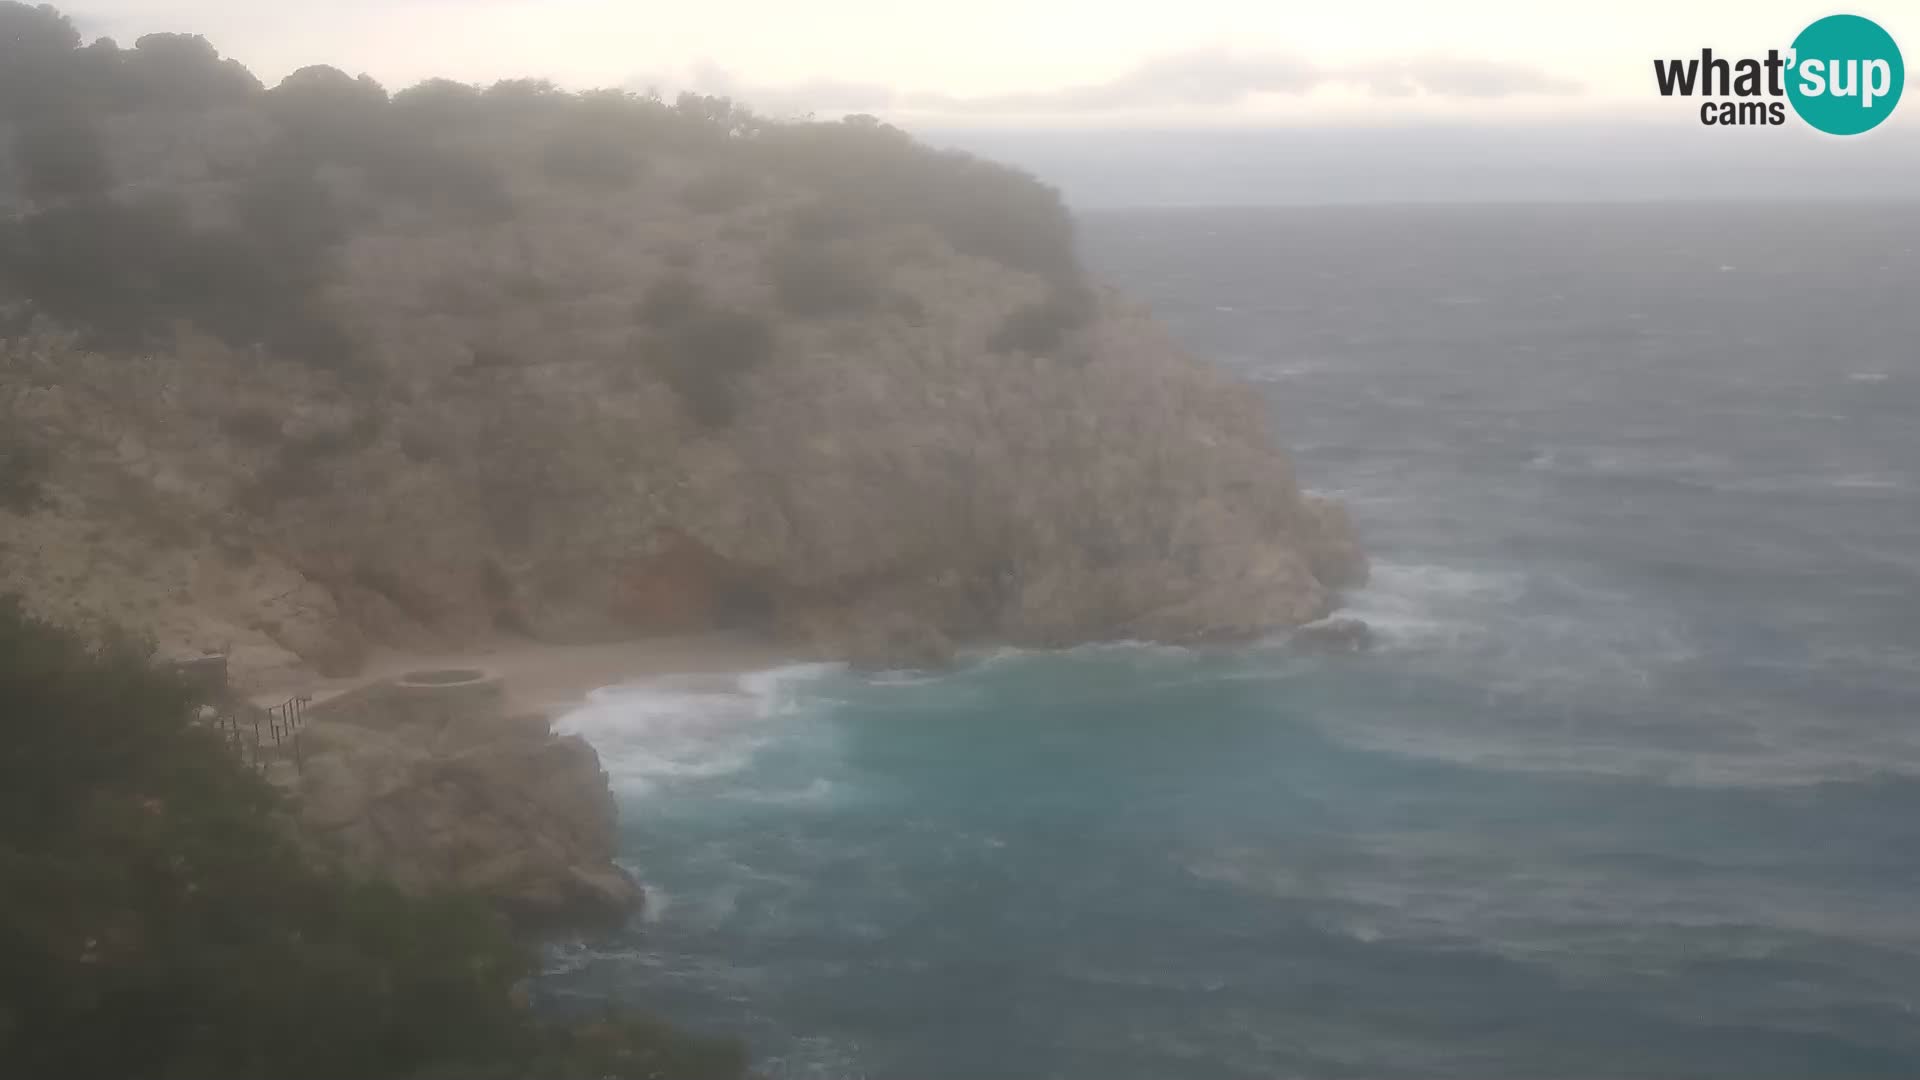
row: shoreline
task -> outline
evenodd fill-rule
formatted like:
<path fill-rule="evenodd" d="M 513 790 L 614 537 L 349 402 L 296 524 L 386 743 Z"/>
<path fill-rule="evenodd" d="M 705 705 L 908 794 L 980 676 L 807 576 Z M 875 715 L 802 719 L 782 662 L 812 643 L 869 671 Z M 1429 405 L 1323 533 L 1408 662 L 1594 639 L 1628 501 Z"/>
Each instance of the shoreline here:
<path fill-rule="evenodd" d="M 634 680 L 684 675 L 733 675 L 816 660 L 802 648 L 745 633 L 718 631 L 704 633 L 656 636 L 602 643 L 566 645 L 507 638 L 459 651 L 427 654 L 384 649 L 373 654 L 361 671 L 348 677 L 277 681 L 246 692 L 245 697 L 256 705 L 271 706 L 294 696 L 307 696 L 315 704 L 359 687 L 389 679 L 409 671 L 466 668 L 482 669 L 500 678 L 512 711 L 545 716 L 550 722 L 585 702 L 593 691 Z"/>

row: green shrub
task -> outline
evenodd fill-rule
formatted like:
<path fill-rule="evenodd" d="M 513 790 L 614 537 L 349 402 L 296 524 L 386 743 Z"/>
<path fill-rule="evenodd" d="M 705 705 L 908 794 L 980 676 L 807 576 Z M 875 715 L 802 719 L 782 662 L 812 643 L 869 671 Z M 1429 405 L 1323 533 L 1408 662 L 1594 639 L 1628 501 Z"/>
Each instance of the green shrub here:
<path fill-rule="evenodd" d="M 112 172 L 93 125 L 83 117 L 59 117 L 40 120 L 22 127 L 14 136 L 14 154 L 22 179 L 22 189 L 29 198 L 37 201 L 102 195 L 113 187 Z"/>
<path fill-rule="evenodd" d="M 745 1068 L 739 1046 L 696 1038 L 639 1017 L 555 1027 L 512 1004 L 511 987 L 529 971 L 529 958 L 487 908 L 461 896 L 410 898 L 383 884 L 352 881 L 311 865 L 287 832 L 276 792 L 233 759 L 212 730 L 193 720 L 193 692 L 180 677 L 147 665 L 143 651 L 121 637 L 95 647 L 24 615 L 15 601 L 0 599 L 0 1075 L 25 1077 L 332 1078 L 737 1078 Z"/>
<path fill-rule="evenodd" d="M 868 118 L 855 117 L 839 123 L 795 123 L 769 126 L 752 144 L 769 169 L 798 178 L 874 223 L 924 223 L 937 229 L 957 250 L 991 259 L 1065 283 L 1080 276 L 1072 220 L 1055 190 L 1018 170 L 951 151 L 937 151 L 912 140 L 906 133 Z"/>
<path fill-rule="evenodd" d="M 598 190 L 620 190 L 631 186 L 641 172 L 641 159 L 636 148 L 613 133 L 582 126 L 569 126 L 549 137 L 542 154 L 543 170 L 548 177 L 558 181 Z"/>
<path fill-rule="evenodd" d="M 262 84 L 243 65 L 232 59 L 223 59 L 211 43 L 199 34 L 153 33 L 137 38 L 133 49 L 122 54 L 122 74 L 131 102 L 140 107 L 161 106 L 182 109 L 199 109 L 240 102 L 262 91 Z"/>
<path fill-rule="evenodd" d="M 880 287 L 871 271 L 855 257 L 842 248 L 829 243 L 811 243 L 794 240 L 774 247 L 767 255 L 767 271 L 777 299 L 791 313 L 805 317 L 819 317 L 857 313 L 871 308 L 879 299 Z"/>
<path fill-rule="evenodd" d="M 714 214 L 731 212 L 745 206 L 757 197 L 761 186 L 757 178 L 748 172 L 736 169 L 714 169 L 691 180 L 682 191 L 680 201 L 685 207 L 699 213 Z"/>
<path fill-rule="evenodd" d="M 51 458 L 44 449 L 12 431 L 0 432 L 0 509 L 22 514 L 38 509 L 45 501 L 45 479 L 50 470 Z"/>
<path fill-rule="evenodd" d="M 870 221 L 858 208 L 837 199 L 823 198 L 795 209 L 788 218 L 788 237 L 795 242 L 805 244 L 820 244 L 857 235 Z"/>
<path fill-rule="evenodd" d="M 393 95 L 391 102 L 394 117 L 402 128 L 417 133 L 443 132 L 453 126 L 474 122 L 483 116 L 482 92 L 478 87 L 435 77 Z"/>
<path fill-rule="evenodd" d="M 352 337 L 321 307 L 316 287 L 321 268 L 301 237 L 190 227 L 177 207 L 160 203 L 133 205 L 93 201 L 57 206 L 0 227 L 0 283 L 8 283 L 57 320 L 89 333 L 94 348 L 133 351 L 169 345 L 175 321 L 185 320 L 237 348 L 263 346 L 286 357 L 355 378 L 364 378 Z"/>
<path fill-rule="evenodd" d="M 1065 343 L 1068 334 L 1085 323 L 1093 310 L 1093 299 L 1087 288 L 1076 286 L 1054 287 L 1045 299 L 1017 309 L 1008 316 L 986 343 L 993 352 L 1043 355 L 1055 352 Z"/>
<path fill-rule="evenodd" d="M 708 310 L 680 323 L 655 344 L 665 377 L 698 421 L 713 428 L 730 423 L 737 410 L 735 391 L 738 380 L 753 368 L 769 360 L 774 350 L 773 332 L 764 320 L 736 310 Z"/>

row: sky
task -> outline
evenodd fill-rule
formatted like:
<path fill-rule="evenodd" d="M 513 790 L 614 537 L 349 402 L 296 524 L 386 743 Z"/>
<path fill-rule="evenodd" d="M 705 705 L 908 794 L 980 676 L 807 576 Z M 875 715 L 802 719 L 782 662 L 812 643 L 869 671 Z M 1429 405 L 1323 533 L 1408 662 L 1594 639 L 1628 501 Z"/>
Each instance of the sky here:
<path fill-rule="evenodd" d="M 434 75 L 473 81 L 537 74 L 575 88 L 656 83 L 669 90 L 704 83 L 780 104 L 838 106 L 1004 123 L 1073 120 L 1130 126 L 1248 122 L 1391 123 L 1413 118 L 1534 118 L 1646 108 L 1651 92 L 1650 58 L 1695 52 L 1704 45 L 1736 55 L 1780 46 L 1827 8 L 1801 0 L 1609 0 L 1600 4 L 1538 0 L 1324 0 L 1314 3 L 1232 0 L 978 0 L 939 6 L 887 0 L 749 0 L 681 4 L 568 0 L 78 0 L 69 7 L 86 31 L 130 40 L 147 31 L 192 29 L 272 82 L 306 63 L 329 63 L 400 87 Z M 1879 19 L 1898 39 L 1920 42 L 1920 6 L 1904 2 L 1854 10 Z"/>
<path fill-rule="evenodd" d="M 1802 27 L 1833 9 L 1803 0 L 1324 0 L 1318 3 L 1234 0 L 977 0 L 937 6 L 889 0 L 742 0 L 678 4 L 559 0 L 72 0 L 65 5 L 87 35 L 110 35 L 127 45 L 146 31 L 199 31 L 270 84 L 303 65 L 325 62 L 398 88 L 434 76 L 482 83 L 505 77 L 542 76 L 572 88 L 615 86 L 726 93 L 772 115 L 871 113 L 967 148 L 991 147 L 1089 201 L 1137 198 L 1123 191 L 1088 197 L 1083 181 L 1049 174 L 1047 131 L 1071 131 L 1086 152 L 1064 164 L 1098 181 L 1090 160 L 1135 170 L 1154 167 L 1141 133 L 1173 133 L 1198 147 L 1210 130 L 1228 147 L 1245 131 L 1290 132 L 1330 153 L 1376 143 L 1385 168 L 1414 167 L 1437 146 L 1434 133 L 1494 130 L 1477 151 L 1533 162 L 1544 183 L 1593 169 L 1618 171 L 1620 147 L 1657 181 L 1661 145 L 1713 172 L 1768 171 L 1766 132 L 1703 130 L 1695 104 L 1657 96 L 1651 59 L 1695 55 L 1704 46 L 1735 57 L 1786 47 Z M 1848 10 L 1877 19 L 1920 65 L 1920 1 L 1874 0 Z M 1800 140 L 1796 153 L 1899 172 L 1918 159 L 1878 148 L 1833 149 Z M 1877 132 L 1852 143 L 1920 141 L 1920 91 Z M 1543 139 L 1565 150 L 1544 166 L 1533 143 Z M 1327 194 L 1352 184 L 1329 172 Z M 1668 185 L 1681 192 L 1697 185 L 1696 177 Z"/>

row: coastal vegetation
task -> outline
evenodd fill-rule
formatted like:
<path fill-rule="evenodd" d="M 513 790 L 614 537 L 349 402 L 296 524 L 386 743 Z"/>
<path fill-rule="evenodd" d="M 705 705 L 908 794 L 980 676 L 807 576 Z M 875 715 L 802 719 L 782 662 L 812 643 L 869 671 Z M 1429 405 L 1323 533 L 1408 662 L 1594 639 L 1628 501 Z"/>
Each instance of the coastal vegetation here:
<path fill-rule="evenodd" d="M 930 227 L 956 250 L 1046 277 L 1064 298 L 1082 294 L 1071 220 L 1054 191 L 1021 172 L 962 154 L 933 150 L 869 116 L 834 122 L 764 118 L 727 99 L 684 93 L 674 101 L 615 89 L 572 94 L 542 80 L 509 80 L 484 88 L 435 79 L 392 95 L 374 80 L 325 66 L 304 67 L 271 88 L 197 34 L 149 34 L 124 49 L 109 38 L 86 45 L 69 18 L 52 8 L 0 0 L 0 282 L 104 351 L 136 352 L 163 347 L 182 320 L 240 350 L 261 350 L 359 380 L 375 377 L 363 342 L 323 295 L 339 246 L 358 225 L 396 205 L 482 224 L 512 218 L 516 196 L 500 162 L 524 143 L 547 179 L 591 193 L 629 189 L 665 153 L 701 163 L 682 188 L 681 203 L 690 214 L 724 216 L 751 207 L 774 184 L 816 192 L 820 206 L 769 256 L 766 269 L 779 305 L 802 317 L 859 312 L 878 296 L 871 270 L 846 257 L 839 241 L 893 225 Z M 695 413 L 716 422 L 730 412 L 726 387 L 755 344 L 741 328 L 764 315 L 745 311 L 724 321 L 688 321 L 664 367 Z M 1085 303 L 1058 302 L 1019 315 L 998 340 L 1002 349 L 1048 348 L 1091 313 Z M 210 153 L 188 185 L 155 185 L 143 174 L 165 169 L 111 146 L 205 139 Z M 187 112 L 216 117 L 230 129 L 223 134 L 180 123 Z"/>
<path fill-rule="evenodd" d="M 296 843 L 277 791 L 237 761 L 197 717 L 191 688 L 124 635 L 105 634 L 98 643 L 39 621 L 0 599 L 0 1076 L 45 1078 L 468 1078 L 715 1080 L 743 1075 L 744 1052 L 734 1043 L 695 1037 L 643 1016 L 608 1014 L 566 1024 L 543 1020 L 515 998 L 531 957 L 488 907 L 457 894 L 410 897 L 383 882 L 351 879 L 319 865 Z"/>

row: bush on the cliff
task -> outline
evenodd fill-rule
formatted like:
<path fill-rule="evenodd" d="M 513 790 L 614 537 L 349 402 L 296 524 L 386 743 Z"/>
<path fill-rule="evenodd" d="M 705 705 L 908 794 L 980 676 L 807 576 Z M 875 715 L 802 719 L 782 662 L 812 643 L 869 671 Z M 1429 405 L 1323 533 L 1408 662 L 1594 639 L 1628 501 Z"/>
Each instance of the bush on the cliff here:
<path fill-rule="evenodd" d="M 790 175 L 831 196 L 839 206 L 856 208 L 864 219 L 880 223 L 924 223 L 936 228 L 956 249 L 1065 282 L 1079 277 L 1073 222 L 1055 190 L 1019 170 L 953 151 L 938 151 L 915 141 L 903 131 L 868 117 L 850 117 L 839 123 L 793 123 L 768 126 L 753 144 L 771 168 Z"/>
<path fill-rule="evenodd" d="M 38 119 L 21 127 L 14 137 L 14 153 L 27 197 L 37 201 L 102 195 L 110 189 L 113 182 L 112 171 L 92 124 L 83 118 Z"/>
<path fill-rule="evenodd" d="M 14 601 L 0 599 L 0 1075 L 43 1078 L 176 1077 L 184 1078 L 497 1077 L 723 1078 L 742 1075 L 741 1049 L 638 1019 L 560 1027 L 542 1023 L 512 1002 L 512 985 L 528 971 L 527 959 L 487 909 L 459 897 L 410 898 L 385 885 L 354 882 L 313 868 L 285 832 L 276 792 L 233 759 L 211 729 L 196 723 L 189 688 L 122 638 L 95 647 L 24 615 Z"/>
<path fill-rule="evenodd" d="M 880 285 L 868 268 L 843 248 L 828 242 L 792 239 L 769 250 L 767 257 L 767 270 L 776 297 L 787 312 L 804 317 L 819 317 L 857 313 L 873 306 L 880 298 Z"/>
<path fill-rule="evenodd" d="M 241 349 L 260 344 L 285 356 L 342 372 L 351 367 L 355 349 L 345 332 L 320 307 L 312 287 L 313 265 L 287 244 L 303 242 L 259 232 L 193 228 L 179 208 L 161 203 L 132 205 L 96 200 L 56 206 L 0 228 L 0 282 L 11 284 L 49 314 L 70 325 L 91 331 L 96 347 L 133 350 L 167 344 L 176 321 L 187 320 Z"/>
<path fill-rule="evenodd" d="M 681 192 L 681 203 L 689 209 L 701 214 L 721 214 L 740 209 L 752 201 L 760 192 L 760 182 L 754 175 L 736 169 L 716 168 L 691 179 Z"/>
<path fill-rule="evenodd" d="M 1046 298 L 1017 309 L 1008 315 L 987 342 L 988 348 L 997 353 L 1025 353 L 1035 355 L 1047 355 L 1061 348 L 1070 332 L 1085 324 L 1093 310 L 1093 296 L 1082 284 L 1074 283 L 1053 288 Z"/>
<path fill-rule="evenodd" d="M 44 482 L 51 463 L 46 450 L 13 431 L 0 432 L 0 508 L 19 514 L 28 513 L 40 507 L 45 500 Z"/>
<path fill-rule="evenodd" d="M 542 152 L 542 169 L 550 179 L 594 190 L 618 190 L 630 186 L 641 173 L 642 159 L 632 144 L 586 124 L 567 125 L 549 137 Z"/>
<path fill-rule="evenodd" d="M 698 422 L 713 428 L 728 424 L 737 412 L 736 389 L 738 380 L 747 372 L 771 358 L 774 347 L 773 331 L 764 319 L 734 309 L 705 310 L 677 324 L 654 343 L 655 357 L 665 377 Z"/>
<path fill-rule="evenodd" d="M 126 51 L 105 40 L 84 48 L 72 23 L 54 10 L 0 1 L 0 128 L 13 130 L 15 168 L 39 212 L 0 223 L 0 283 L 105 350 L 166 350 L 182 322 L 221 339 L 242 354 L 257 347 L 371 385 L 374 372 L 328 298 L 340 244 L 399 201 L 435 216 L 501 222 L 531 189 L 512 181 L 530 164 L 561 183 L 603 191 L 632 185 L 657 153 L 681 177 L 680 202 L 695 214 L 734 215 L 715 231 L 744 245 L 770 239 L 768 278 L 782 307 L 804 318 L 870 312 L 896 302 L 841 241 L 898 225 L 943 237 L 949 247 L 1044 278 L 1055 297 L 1009 318 L 992 343 L 1000 351 L 1053 351 L 1088 315 L 1071 220 L 1056 192 L 1025 173 L 958 153 L 936 150 L 869 116 L 831 123 L 767 121 L 725 97 L 684 94 L 670 106 L 655 97 L 608 90 L 574 95 L 541 80 L 510 80 L 482 89 L 437 79 L 390 96 L 376 82 L 321 65 L 300 69 L 271 91 L 196 34 L 151 34 Z M 665 372 L 704 423 L 726 423 L 736 377 L 771 350 L 769 333 L 707 310 L 672 326 Z M 208 175 L 188 193 L 129 189 L 150 177 L 115 177 L 95 131 L 131 132 L 125 143 L 167 166 L 153 175 Z M 801 194 L 785 236 L 771 236 L 759 216 L 733 212 Z M 203 125 L 183 115 L 210 109 L 233 134 L 201 145 Z"/>

